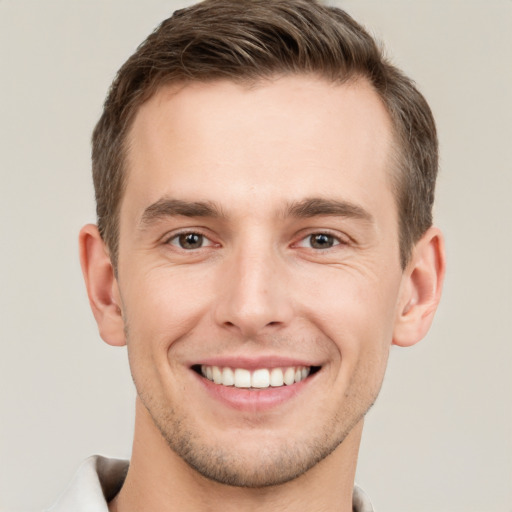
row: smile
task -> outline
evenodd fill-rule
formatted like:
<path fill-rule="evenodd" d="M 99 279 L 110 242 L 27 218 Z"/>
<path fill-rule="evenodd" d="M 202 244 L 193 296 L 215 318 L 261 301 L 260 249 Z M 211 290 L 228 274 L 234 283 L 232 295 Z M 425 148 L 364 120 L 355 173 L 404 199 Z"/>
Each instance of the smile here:
<path fill-rule="evenodd" d="M 232 386 L 237 388 L 254 389 L 263 389 L 271 387 L 277 387 L 290 386 L 307 378 L 317 368 L 308 366 L 296 366 L 279 368 L 261 368 L 250 370 L 243 368 L 236 368 L 213 366 L 201 365 L 200 370 L 201 375 L 213 383 L 223 386 Z"/>

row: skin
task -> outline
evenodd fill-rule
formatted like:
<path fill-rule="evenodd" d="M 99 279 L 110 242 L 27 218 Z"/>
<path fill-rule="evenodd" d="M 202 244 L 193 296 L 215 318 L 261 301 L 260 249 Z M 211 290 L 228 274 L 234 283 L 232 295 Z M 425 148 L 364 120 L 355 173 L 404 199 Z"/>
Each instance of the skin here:
<path fill-rule="evenodd" d="M 399 265 L 398 216 L 390 180 L 393 140 L 390 119 L 378 96 L 365 81 L 337 86 L 311 76 L 280 77 L 248 87 L 225 81 L 162 88 L 140 108 L 131 130 L 127 185 L 120 209 L 119 269 L 116 278 L 107 253 L 95 226 L 85 226 L 80 235 L 81 259 L 91 304 L 103 340 L 113 345 L 127 344 L 131 370 L 138 394 L 133 454 L 125 485 L 110 505 L 110 511 L 239 510 L 352 510 L 351 495 L 364 415 L 378 396 L 391 344 L 410 346 L 426 335 L 440 297 L 444 268 L 444 252 L 440 231 L 431 227 L 417 244 L 406 270 Z M 220 360 L 242 367 L 286 360 L 303 362 L 320 368 L 289 397 L 263 407 L 253 391 L 241 409 L 223 401 L 204 386 L 204 380 L 190 366 Z M 203 237 L 203 246 L 193 249 L 181 247 L 179 234 L 196 233 Z M 323 246 L 314 245 L 318 234 L 325 234 Z M 200 201 L 202 210 L 190 207 Z"/>

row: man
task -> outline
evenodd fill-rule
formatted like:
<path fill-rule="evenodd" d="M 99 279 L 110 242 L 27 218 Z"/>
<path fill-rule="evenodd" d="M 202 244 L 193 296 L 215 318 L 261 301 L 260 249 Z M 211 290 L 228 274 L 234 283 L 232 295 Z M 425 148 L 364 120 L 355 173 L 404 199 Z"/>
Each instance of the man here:
<path fill-rule="evenodd" d="M 117 511 L 234 510 L 373 511 L 369 499 L 353 483 L 364 417 L 379 393 L 391 344 L 410 346 L 425 336 L 439 301 L 445 265 L 442 235 L 432 224 L 431 214 L 437 168 L 437 139 L 430 108 L 410 80 L 384 60 L 372 38 L 344 12 L 304 0 L 211 0 L 177 12 L 152 34 L 118 72 L 93 135 L 93 170 L 99 226 L 85 225 L 80 234 L 81 261 L 91 305 L 102 338 L 111 345 L 127 345 L 131 370 L 137 391 L 135 435 L 130 464 L 96 457 L 85 462 L 71 487 L 52 510 Z"/>

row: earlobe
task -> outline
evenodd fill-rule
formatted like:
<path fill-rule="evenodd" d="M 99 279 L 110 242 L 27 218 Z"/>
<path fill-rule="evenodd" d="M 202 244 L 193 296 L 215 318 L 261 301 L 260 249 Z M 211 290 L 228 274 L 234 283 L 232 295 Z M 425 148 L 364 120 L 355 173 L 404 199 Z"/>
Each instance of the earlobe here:
<path fill-rule="evenodd" d="M 438 228 L 431 227 L 423 236 L 414 247 L 410 263 L 404 272 L 397 311 L 397 315 L 392 343 L 399 346 L 410 346 L 420 341 L 427 333 L 431 325 L 435 312 L 440 301 L 446 266 L 444 244 L 442 234 Z"/>
<path fill-rule="evenodd" d="M 89 224 L 81 229 L 79 237 L 80 261 L 91 308 L 97 323 L 100 335 L 105 342 L 111 345 L 121 346 L 126 344 L 121 306 L 118 286 L 113 267 L 106 247 L 95 225 Z"/>

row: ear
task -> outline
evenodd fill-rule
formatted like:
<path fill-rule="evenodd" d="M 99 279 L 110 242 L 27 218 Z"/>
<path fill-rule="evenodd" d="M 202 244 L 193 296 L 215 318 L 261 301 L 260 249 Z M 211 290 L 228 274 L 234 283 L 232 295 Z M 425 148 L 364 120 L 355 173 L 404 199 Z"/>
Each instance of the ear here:
<path fill-rule="evenodd" d="M 415 246 L 413 250 L 411 260 L 403 274 L 393 338 L 393 344 L 404 347 L 413 345 L 421 340 L 427 333 L 430 327 L 436 310 L 440 300 L 446 265 L 444 245 L 442 234 L 439 229 L 431 226 Z"/>
<path fill-rule="evenodd" d="M 83 227 L 80 232 L 79 239 L 80 261 L 91 308 L 98 326 L 100 335 L 106 343 L 116 346 L 121 346 L 126 344 L 124 325 L 120 303 L 120 296 L 117 281 L 108 251 L 95 225 L 90 224 Z"/>

